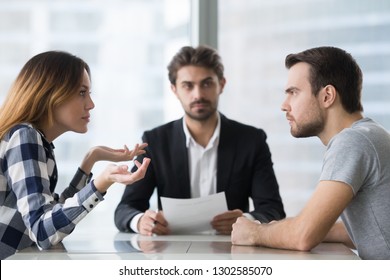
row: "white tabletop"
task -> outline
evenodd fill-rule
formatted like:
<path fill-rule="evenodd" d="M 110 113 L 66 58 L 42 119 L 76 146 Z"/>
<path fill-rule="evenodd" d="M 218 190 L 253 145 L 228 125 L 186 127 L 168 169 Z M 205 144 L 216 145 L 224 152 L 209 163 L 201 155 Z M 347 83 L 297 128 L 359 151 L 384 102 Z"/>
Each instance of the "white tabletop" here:
<path fill-rule="evenodd" d="M 230 241 L 230 236 L 209 234 L 154 236 L 151 237 L 128 233 L 122 233 L 112 228 L 106 230 L 102 229 L 93 232 L 83 230 L 74 232 L 61 243 L 48 250 L 42 251 L 35 247 L 28 248 L 19 252 L 7 259 L 14 260 L 27 259 L 50 260 L 54 259 L 59 260 L 71 259 L 78 260 L 92 260 L 96 259 L 115 260 L 125 260 L 129 259 L 176 260 L 190 259 L 194 260 L 213 259 L 223 260 L 238 259 L 242 260 L 247 259 L 290 260 L 294 259 L 299 260 L 307 260 L 311 259 L 324 260 L 352 260 L 360 258 L 344 245 L 337 243 L 322 243 L 309 252 L 305 252 L 286 250 L 282 250 L 251 246 L 233 246 Z"/>

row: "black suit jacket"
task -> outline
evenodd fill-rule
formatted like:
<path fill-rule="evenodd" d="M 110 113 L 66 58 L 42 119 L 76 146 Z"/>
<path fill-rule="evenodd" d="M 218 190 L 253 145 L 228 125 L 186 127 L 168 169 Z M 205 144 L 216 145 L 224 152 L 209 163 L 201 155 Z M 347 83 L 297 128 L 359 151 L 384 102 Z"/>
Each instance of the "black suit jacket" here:
<path fill-rule="evenodd" d="M 228 210 L 240 209 L 244 212 L 249 212 L 249 197 L 253 199 L 254 211 L 249 213 L 262 222 L 267 222 L 284 218 L 285 214 L 274 171 L 269 148 L 266 142 L 266 135 L 264 131 L 229 119 L 221 114 L 221 127 L 217 159 L 217 192 L 225 191 Z M 134 216 L 149 209 L 149 200 L 157 186 L 159 210 L 161 207 L 160 197 L 187 198 L 191 197 L 188 156 L 185 136 L 182 123 L 183 119 L 179 119 L 145 132 L 142 138 L 148 145 L 145 155 L 138 157 L 141 163 L 144 156 L 151 158 L 151 162 L 144 178 L 130 186 L 126 187 L 121 200 L 115 211 L 115 224 L 120 231 L 132 231 L 129 227 L 129 223 Z"/>

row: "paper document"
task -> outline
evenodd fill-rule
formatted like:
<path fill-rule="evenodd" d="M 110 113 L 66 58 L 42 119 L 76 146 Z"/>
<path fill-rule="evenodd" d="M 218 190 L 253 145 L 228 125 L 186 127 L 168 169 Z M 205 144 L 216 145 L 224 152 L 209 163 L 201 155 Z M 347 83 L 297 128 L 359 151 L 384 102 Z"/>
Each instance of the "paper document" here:
<path fill-rule="evenodd" d="M 161 200 L 164 216 L 168 222 L 172 234 L 189 234 L 212 230 L 211 223 L 212 219 L 217 215 L 227 211 L 227 204 L 225 194 L 225 192 L 215 194 L 204 197 L 189 199 L 178 199 L 163 197 L 161 197 Z"/>

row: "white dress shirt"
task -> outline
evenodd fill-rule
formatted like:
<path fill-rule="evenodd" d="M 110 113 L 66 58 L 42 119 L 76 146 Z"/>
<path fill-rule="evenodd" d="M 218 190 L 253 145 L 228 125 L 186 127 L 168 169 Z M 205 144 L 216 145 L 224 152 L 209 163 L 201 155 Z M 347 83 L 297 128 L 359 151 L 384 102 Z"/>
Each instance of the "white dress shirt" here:
<path fill-rule="evenodd" d="M 217 166 L 218 148 L 220 137 L 221 122 L 219 112 L 218 114 L 218 119 L 216 128 L 206 147 L 203 147 L 197 143 L 190 133 L 183 117 L 183 128 L 186 138 L 186 145 L 188 154 L 189 166 L 189 171 L 191 187 L 191 198 L 197 198 L 217 193 L 216 184 L 217 186 Z M 255 220 L 253 216 L 248 213 L 243 213 L 244 216 L 251 220 Z"/>
<path fill-rule="evenodd" d="M 183 117 L 183 128 L 186 138 L 186 145 L 188 154 L 190 183 L 191 187 L 191 198 L 196 198 L 210 195 L 216 193 L 217 166 L 217 156 L 220 132 L 220 117 L 218 113 L 218 119 L 216 128 L 206 147 L 204 147 L 197 143 L 190 133 Z"/>

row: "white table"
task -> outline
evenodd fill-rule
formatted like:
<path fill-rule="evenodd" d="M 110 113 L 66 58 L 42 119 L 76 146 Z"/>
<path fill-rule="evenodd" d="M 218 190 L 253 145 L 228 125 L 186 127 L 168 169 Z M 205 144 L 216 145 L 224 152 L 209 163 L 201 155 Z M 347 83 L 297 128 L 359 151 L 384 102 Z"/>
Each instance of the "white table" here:
<path fill-rule="evenodd" d="M 273 249 L 261 247 L 247 246 L 233 246 L 230 241 L 230 236 L 206 234 L 196 235 L 182 235 L 154 236 L 150 237 L 127 233 L 121 233 L 114 229 L 101 230 L 93 232 L 84 230 L 80 231 L 75 230 L 71 235 L 65 238 L 63 242 L 48 250 L 41 251 L 35 247 L 25 249 L 8 258 L 11 260 L 24 260 L 28 259 L 49 260 L 64 260 L 68 259 L 81 260 L 93 260 L 97 259 L 112 260 L 142 259 L 163 260 L 201 260 L 205 259 L 226 260 L 236 259 L 241 260 L 249 259 L 286 260 L 356 260 L 360 258 L 352 251 L 342 244 L 336 243 L 322 243 L 309 252 L 305 252 Z M 140 249 L 133 248 L 132 244 L 136 244 Z"/>

